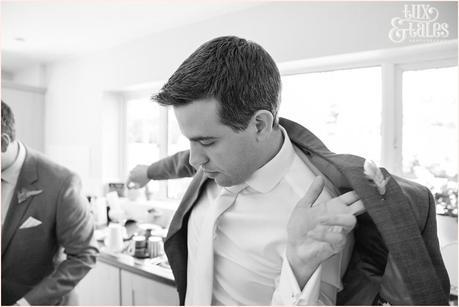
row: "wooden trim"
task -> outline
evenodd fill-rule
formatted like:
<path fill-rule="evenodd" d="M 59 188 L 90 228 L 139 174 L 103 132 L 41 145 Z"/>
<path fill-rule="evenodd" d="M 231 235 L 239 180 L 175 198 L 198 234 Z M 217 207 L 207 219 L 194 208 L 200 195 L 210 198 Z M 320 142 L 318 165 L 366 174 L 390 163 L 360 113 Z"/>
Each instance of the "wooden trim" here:
<path fill-rule="evenodd" d="M 46 88 L 32 86 L 28 85 L 20 84 L 10 81 L 6 80 L 2 80 L 1 85 L 2 88 L 6 88 L 11 89 L 23 91 L 34 93 L 43 94 L 43 95 L 46 94 Z"/>

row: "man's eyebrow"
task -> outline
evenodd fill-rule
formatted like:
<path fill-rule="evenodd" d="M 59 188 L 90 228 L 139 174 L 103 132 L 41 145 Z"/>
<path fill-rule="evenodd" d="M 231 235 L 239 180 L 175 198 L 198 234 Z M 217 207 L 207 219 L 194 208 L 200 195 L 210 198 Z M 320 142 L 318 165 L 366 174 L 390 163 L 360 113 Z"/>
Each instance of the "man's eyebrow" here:
<path fill-rule="evenodd" d="M 195 141 L 212 140 L 218 138 L 214 136 L 198 136 L 196 137 L 192 137 L 188 139 L 191 141 Z"/>

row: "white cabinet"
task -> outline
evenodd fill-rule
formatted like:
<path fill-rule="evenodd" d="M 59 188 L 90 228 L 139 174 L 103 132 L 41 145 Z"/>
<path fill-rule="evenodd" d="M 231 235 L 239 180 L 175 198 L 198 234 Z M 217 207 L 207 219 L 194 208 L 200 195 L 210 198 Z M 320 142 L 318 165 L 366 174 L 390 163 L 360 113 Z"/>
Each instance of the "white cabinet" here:
<path fill-rule="evenodd" d="M 175 305 L 179 305 L 178 295 L 175 286 L 145 277 L 110 264 L 105 263 L 99 260 L 95 266 L 78 285 L 75 289 L 78 296 L 78 302 L 80 306 L 119 306 L 126 305 L 130 306 L 139 305 L 158 305 L 162 306 Z"/>
<path fill-rule="evenodd" d="M 175 287 L 150 279 L 141 276 L 124 270 L 122 270 L 121 273 L 122 294 L 121 292 L 122 301 L 122 305 L 159 305 L 166 306 L 179 305 L 178 295 Z"/>
<path fill-rule="evenodd" d="M 121 302 L 120 291 L 120 269 L 116 267 L 99 261 L 96 265 L 85 277 L 77 286 L 75 290 L 78 296 L 79 305 L 83 306 L 104 305 L 119 306 Z"/>

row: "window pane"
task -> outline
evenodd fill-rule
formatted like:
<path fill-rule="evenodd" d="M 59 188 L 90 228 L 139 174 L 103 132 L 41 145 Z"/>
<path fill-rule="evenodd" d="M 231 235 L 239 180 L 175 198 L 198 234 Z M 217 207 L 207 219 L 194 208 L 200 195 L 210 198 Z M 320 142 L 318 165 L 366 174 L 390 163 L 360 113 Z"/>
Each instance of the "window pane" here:
<path fill-rule="evenodd" d="M 152 103 L 148 98 L 140 99 L 128 100 L 127 105 L 127 170 L 130 170 L 138 164 L 144 164 L 148 165 L 160 158 L 159 129 L 159 107 L 156 103 Z M 159 185 L 157 181 L 151 181 L 148 185 L 149 191 L 155 194 L 159 194 Z"/>
<path fill-rule="evenodd" d="M 175 153 L 181 151 L 189 149 L 189 142 L 187 138 L 183 136 L 180 130 L 174 113 L 172 108 L 169 108 L 168 116 L 168 154 L 170 155 Z M 180 179 L 168 180 L 168 197 L 177 199 L 182 197 L 188 186 L 192 178 L 184 178 Z"/>
<path fill-rule="evenodd" d="M 457 105 L 457 67 L 411 71 L 403 72 L 403 147 L 402 151 L 403 159 L 403 175 L 429 187 L 434 194 L 437 201 L 437 210 L 439 214 L 457 215 L 457 167 L 457 116 L 458 112 Z"/>
<path fill-rule="evenodd" d="M 380 128 L 381 124 L 381 71 L 380 67 L 367 68 L 303 74 L 282 77 L 282 101 L 280 109 L 280 116 L 293 120 L 301 124 L 318 136 L 331 151 L 338 153 L 349 153 L 372 159 L 380 164 L 381 138 Z"/>

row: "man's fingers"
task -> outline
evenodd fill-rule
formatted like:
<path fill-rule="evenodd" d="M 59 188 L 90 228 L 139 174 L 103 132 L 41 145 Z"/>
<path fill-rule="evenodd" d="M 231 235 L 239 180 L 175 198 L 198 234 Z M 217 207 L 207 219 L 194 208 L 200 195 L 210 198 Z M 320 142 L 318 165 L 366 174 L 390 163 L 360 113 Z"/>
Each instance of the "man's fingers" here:
<path fill-rule="evenodd" d="M 355 227 L 356 221 L 356 217 L 352 214 L 337 214 L 335 215 L 329 216 L 320 219 L 320 224 L 324 225 L 324 226 L 328 227 L 328 230 L 333 232 L 337 229 L 341 228 L 344 233 L 348 233 Z"/>
<path fill-rule="evenodd" d="M 339 199 L 347 205 L 349 205 L 357 201 L 359 198 L 356 192 L 355 191 L 351 191 L 336 197 Z"/>
<path fill-rule="evenodd" d="M 346 212 L 347 213 L 351 213 L 357 216 L 366 211 L 362 201 L 359 198 L 355 191 L 351 191 L 341 195 L 331 200 L 327 203 L 327 207 L 329 211 L 333 211 L 342 213 Z"/>
<path fill-rule="evenodd" d="M 140 186 L 138 184 L 133 182 L 133 181 L 130 180 L 132 179 L 128 179 L 128 181 L 126 183 L 126 187 L 129 189 L 136 189 Z"/>
<path fill-rule="evenodd" d="M 357 201 L 348 206 L 349 212 L 355 216 L 357 216 L 361 214 L 366 210 L 362 201 L 360 200 Z"/>
<path fill-rule="evenodd" d="M 312 205 L 317 199 L 321 193 L 324 187 L 324 179 L 320 176 L 315 177 L 315 178 L 305 194 L 298 202 L 298 206 L 311 207 Z"/>

